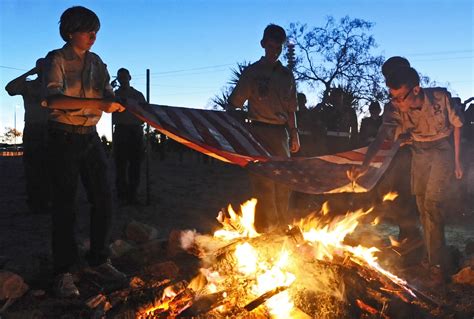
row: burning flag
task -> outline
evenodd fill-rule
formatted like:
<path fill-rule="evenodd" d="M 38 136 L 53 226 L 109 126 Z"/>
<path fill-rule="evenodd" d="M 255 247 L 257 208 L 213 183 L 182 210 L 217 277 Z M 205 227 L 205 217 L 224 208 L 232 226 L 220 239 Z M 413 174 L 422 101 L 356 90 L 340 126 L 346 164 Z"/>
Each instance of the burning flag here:
<path fill-rule="evenodd" d="M 367 147 L 336 154 L 309 158 L 291 158 L 291 159 L 272 157 L 260 141 L 251 134 L 244 123 L 240 122 L 225 112 L 148 104 L 137 106 L 131 106 L 128 110 L 167 136 L 193 149 L 220 160 L 245 167 L 253 172 L 287 185 L 297 191 L 316 194 L 346 192 L 365 192 L 373 188 L 385 171 L 399 147 L 398 143 L 385 143 L 372 162 L 368 172 L 355 183 L 351 183 L 347 177 L 346 173 L 354 165 L 360 165 L 367 151 Z"/>

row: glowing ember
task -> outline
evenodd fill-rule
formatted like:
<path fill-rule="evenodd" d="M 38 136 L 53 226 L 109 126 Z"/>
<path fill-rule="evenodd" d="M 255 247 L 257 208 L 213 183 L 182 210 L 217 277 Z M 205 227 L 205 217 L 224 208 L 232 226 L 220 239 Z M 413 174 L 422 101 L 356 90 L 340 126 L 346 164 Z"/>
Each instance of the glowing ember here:
<path fill-rule="evenodd" d="M 383 198 L 383 202 L 387 201 L 391 201 L 395 200 L 398 196 L 398 193 L 396 192 L 390 192 L 386 194 L 385 194 Z"/>

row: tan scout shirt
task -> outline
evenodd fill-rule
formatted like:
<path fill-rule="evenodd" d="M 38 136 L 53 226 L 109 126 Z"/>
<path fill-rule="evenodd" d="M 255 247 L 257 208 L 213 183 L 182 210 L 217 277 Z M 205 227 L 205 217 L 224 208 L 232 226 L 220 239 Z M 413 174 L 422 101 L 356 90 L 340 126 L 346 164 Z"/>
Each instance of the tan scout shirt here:
<path fill-rule="evenodd" d="M 115 125 L 119 124 L 120 125 L 142 125 L 144 122 L 135 116 L 129 111 L 125 110 L 124 112 L 116 112 L 112 113 L 112 123 Z M 132 99 L 137 101 L 140 103 L 144 103 L 146 102 L 145 98 L 142 93 L 132 87 L 130 87 L 127 89 L 120 88 L 115 91 L 115 95 L 123 99 Z"/>
<path fill-rule="evenodd" d="M 91 52 L 86 52 L 83 64 L 80 58 L 68 43 L 62 48 L 49 52 L 46 58 L 44 74 L 44 80 L 45 96 L 62 95 L 81 98 L 105 98 L 114 96 L 112 88 L 109 82 L 110 78 L 109 74 L 105 65 L 98 55 Z M 103 112 L 99 109 L 79 108 L 81 109 L 65 110 L 53 109 L 50 115 L 50 120 L 72 125 L 85 126 L 91 126 L 97 124 Z"/>
<path fill-rule="evenodd" d="M 237 107 L 241 107 L 248 99 L 248 119 L 273 124 L 287 124 L 289 116 L 288 113 L 297 111 L 296 87 L 292 72 L 286 68 L 278 61 L 273 65 L 269 64 L 262 58 L 245 69 L 237 85 L 229 98 L 230 103 Z"/>
<path fill-rule="evenodd" d="M 409 133 L 414 141 L 425 142 L 434 141 L 449 136 L 452 132 L 454 127 L 462 127 L 463 123 L 462 115 L 452 106 L 450 93 L 445 88 L 423 88 L 424 96 L 424 100 L 421 109 L 411 109 L 407 112 L 400 112 L 394 105 L 390 103 L 385 106 L 384 119 L 383 126 L 394 128 L 393 133 L 394 140 L 401 134 Z"/>

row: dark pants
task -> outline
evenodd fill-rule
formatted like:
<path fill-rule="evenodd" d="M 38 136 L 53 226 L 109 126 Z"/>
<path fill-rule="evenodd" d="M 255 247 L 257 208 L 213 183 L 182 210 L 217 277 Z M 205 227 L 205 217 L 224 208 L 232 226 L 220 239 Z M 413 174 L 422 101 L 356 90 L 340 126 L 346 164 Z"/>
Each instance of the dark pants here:
<path fill-rule="evenodd" d="M 81 178 L 89 200 L 91 204 L 90 221 L 90 244 L 89 263 L 94 266 L 105 262 L 107 257 L 107 241 L 109 233 L 112 210 L 112 194 L 108 176 L 107 161 L 105 153 L 97 132 L 86 134 L 69 133 L 59 129 L 50 128 L 48 139 L 49 144 L 48 151 L 51 178 L 53 193 L 52 210 L 53 214 L 52 223 L 52 247 L 55 273 L 69 272 L 70 267 L 76 262 L 78 254 L 74 233 L 74 229 L 76 209 L 76 197 L 79 179 Z"/>
<path fill-rule="evenodd" d="M 412 189 L 416 197 L 418 208 L 420 212 L 421 222 L 423 228 L 424 238 L 430 265 L 440 265 L 446 269 L 448 262 L 445 244 L 444 227 L 444 210 L 443 204 L 446 199 L 445 194 L 447 193 L 453 173 L 454 167 L 453 163 L 454 155 L 453 149 L 447 138 L 431 142 L 414 142 L 413 148 L 412 171 Z"/>
<path fill-rule="evenodd" d="M 265 177 L 251 173 L 249 175 L 252 188 L 253 196 L 257 199 L 257 203 L 255 215 L 255 224 L 257 231 L 262 232 L 273 226 L 283 226 L 286 221 L 290 194 L 290 190 L 286 185 L 277 183 Z M 279 125 L 252 124 L 249 129 L 253 136 L 255 136 L 271 154 L 272 156 L 289 157 L 288 134 L 284 125 Z"/>
<path fill-rule="evenodd" d="M 420 238 L 420 233 L 418 228 L 419 214 L 417 208 L 416 200 L 411 191 L 411 173 L 412 151 L 410 146 L 402 146 L 393 159 L 390 165 L 376 188 L 376 195 L 379 203 L 384 195 L 390 192 L 396 192 L 399 196 L 393 201 L 388 201 L 383 203 L 388 213 L 383 217 L 390 219 L 399 226 L 399 240 Z"/>
<path fill-rule="evenodd" d="M 144 148 L 143 137 L 143 129 L 141 125 L 115 125 L 113 138 L 115 163 L 116 167 L 116 185 L 119 198 L 123 199 L 127 198 L 132 200 L 136 197 L 138 188 L 140 181 L 140 171 Z"/>
<path fill-rule="evenodd" d="M 25 173 L 27 198 L 28 205 L 31 211 L 35 213 L 42 213 L 47 212 L 51 197 L 51 190 L 47 167 L 47 124 L 30 124 L 26 123 L 23 132 L 23 146 L 24 148 L 23 161 Z"/>

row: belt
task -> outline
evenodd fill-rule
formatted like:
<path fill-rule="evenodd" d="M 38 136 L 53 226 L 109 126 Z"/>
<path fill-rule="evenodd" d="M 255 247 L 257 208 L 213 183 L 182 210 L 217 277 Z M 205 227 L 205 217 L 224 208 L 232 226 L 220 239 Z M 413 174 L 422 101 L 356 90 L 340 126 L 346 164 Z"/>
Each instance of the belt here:
<path fill-rule="evenodd" d="M 48 123 L 48 127 L 51 128 L 56 129 L 75 134 L 79 134 L 83 135 L 90 134 L 96 132 L 96 126 L 94 125 L 90 126 L 86 126 L 72 125 L 58 122 L 54 121 L 49 121 Z"/>
<path fill-rule="evenodd" d="M 346 132 L 331 131 L 327 131 L 326 135 L 329 136 L 341 137 L 345 137 L 350 138 L 350 133 Z"/>
<path fill-rule="evenodd" d="M 431 141 L 413 141 L 413 146 L 422 149 L 428 149 L 434 147 L 435 147 L 444 143 L 449 142 L 450 137 L 449 136 L 447 137 L 443 137 L 439 139 Z"/>
<path fill-rule="evenodd" d="M 254 126 L 260 126 L 277 127 L 286 127 L 286 123 L 279 124 L 273 123 L 259 122 L 261 121 L 250 120 L 250 124 Z"/>

